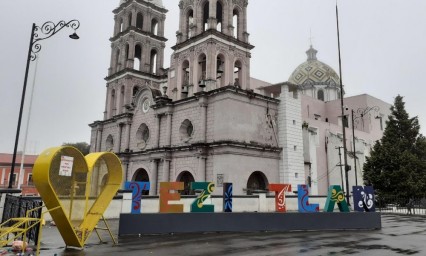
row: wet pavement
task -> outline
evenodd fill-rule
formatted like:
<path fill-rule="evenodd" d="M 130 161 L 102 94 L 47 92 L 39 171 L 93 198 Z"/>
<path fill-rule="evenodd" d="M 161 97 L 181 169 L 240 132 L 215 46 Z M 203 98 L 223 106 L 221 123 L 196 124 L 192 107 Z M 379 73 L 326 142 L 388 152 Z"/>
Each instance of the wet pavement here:
<path fill-rule="evenodd" d="M 382 230 L 360 231 L 294 232 L 265 232 L 231 233 L 182 234 L 121 237 L 118 245 L 114 246 L 106 231 L 99 231 L 105 243 L 100 244 L 95 232 L 91 237 L 88 244 L 84 250 L 66 249 L 57 229 L 48 225 L 44 227 L 43 231 L 41 255 L 73 256 L 88 255 L 151 255 L 196 256 L 201 255 L 205 256 L 230 255 L 246 256 L 289 255 L 426 255 L 426 217 L 399 215 L 382 215 Z M 110 220 L 109 223 L 115 234 L 117 234 L 118 220 Z"/>

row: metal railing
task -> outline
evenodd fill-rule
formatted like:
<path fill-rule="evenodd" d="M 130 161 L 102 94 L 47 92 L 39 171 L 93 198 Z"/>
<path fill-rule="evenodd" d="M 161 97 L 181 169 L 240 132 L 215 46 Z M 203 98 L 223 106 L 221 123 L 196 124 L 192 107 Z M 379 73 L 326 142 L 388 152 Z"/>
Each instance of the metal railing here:
<path fill-rule="evenodd" d="M 387 213 L 393 213 L 413 215 L 426 215 L 426 196 L 421 198 L 415 198 L 401 197 L 396 196 L 392 197 L 376 197 L 376 211 Z"/>

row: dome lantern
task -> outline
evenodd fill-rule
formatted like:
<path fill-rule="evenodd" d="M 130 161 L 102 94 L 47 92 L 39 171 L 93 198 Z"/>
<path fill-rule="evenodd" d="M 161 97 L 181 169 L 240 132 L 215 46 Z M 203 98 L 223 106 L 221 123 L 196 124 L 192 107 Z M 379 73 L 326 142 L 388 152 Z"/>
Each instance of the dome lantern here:
<path fill-rule="evenodd" d="M 308 61 L 317 60 L 317 59 L 316 55 L 318 51 L 311 46 L 313 45 L 311 45 L 309 50 L 307 51 L 306 52 L 306 53 L 308 57 L 307 61 L 308 59 Z"/>

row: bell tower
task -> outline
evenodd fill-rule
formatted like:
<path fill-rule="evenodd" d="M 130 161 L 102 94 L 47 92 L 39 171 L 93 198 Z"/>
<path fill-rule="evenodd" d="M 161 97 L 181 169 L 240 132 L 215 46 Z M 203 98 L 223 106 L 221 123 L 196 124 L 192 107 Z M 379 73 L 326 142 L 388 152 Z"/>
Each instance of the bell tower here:
<path fill-rule="evenodd" d="M 111 56 L 110 67 L 106 78 L 107 84 L 107 88 L 106 105 L 104 115 L 105 120 L 124 113 L 128 110 L 133 108 L 132 104 L 133 98 L 142 87 L 147 86 L 151 89 L 161 90 L 160 86 L 167 83 L 167 74 L 163 68 L 165 43 L 167 40 L 164 36 L 164 25 L 167 11 L 163 6 L 161 0 L 120 0 L 119 7 L 113 11 L 115 24 L 113 36 L 110 38 L 111 44 Z"/>
<path fill-rule="evenodd" d="M 245 89 L 250 89 L 250 50 L 254 48 L 249 42 L 249 35 L 247 31 L 247 0 L 181 0 L 179 4 L 180 12 L 179 29 L 177 33 L 177 44 L 172 48 L 174 52 L 171 57 L 171 63 L 169 73 L 169 96 L 176 100 L 192 96 L 195 92 L 214 90 L 224 86 L 233 85 Z"/>

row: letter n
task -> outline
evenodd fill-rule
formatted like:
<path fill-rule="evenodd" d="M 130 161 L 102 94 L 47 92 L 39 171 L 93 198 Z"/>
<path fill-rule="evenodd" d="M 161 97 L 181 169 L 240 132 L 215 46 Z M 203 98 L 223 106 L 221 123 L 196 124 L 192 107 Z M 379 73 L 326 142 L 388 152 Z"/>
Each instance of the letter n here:
<path fill-rule="evenodd" d="M 354 209 L 355 211 L 362 212 L 375 212 L 375 203 L 374 188 L 371 186 L 353 186 Z"/>

